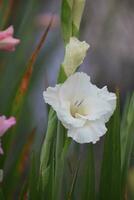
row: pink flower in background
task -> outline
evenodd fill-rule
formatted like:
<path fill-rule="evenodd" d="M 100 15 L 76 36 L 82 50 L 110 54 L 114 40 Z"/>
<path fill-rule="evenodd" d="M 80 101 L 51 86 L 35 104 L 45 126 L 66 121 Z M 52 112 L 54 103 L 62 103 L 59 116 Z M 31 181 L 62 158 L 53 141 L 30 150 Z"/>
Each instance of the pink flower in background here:
<path fill-rule="evenodd" d="M 16 119 L 13 117 L 11 117 L 8 119 L 7 120 L 5 116 L 0 116 L 0 139 L 4 134 L 4 133 L 11 127 L 16 124 Z M 1 146 L 1 141 L 0 143 L 0 154 L 3 154 L 3 150 Z"/>
<path fill-rule="evenodd" d="M 14 30 L 13 26 L 8 27 L 6 30 L 3 31 L 0 31 L 0 50 L 13 51 L 15 50 L 15 46 L 19 44 L 20 42 L 20 40 L 18 39 L 13 38 Z"/>

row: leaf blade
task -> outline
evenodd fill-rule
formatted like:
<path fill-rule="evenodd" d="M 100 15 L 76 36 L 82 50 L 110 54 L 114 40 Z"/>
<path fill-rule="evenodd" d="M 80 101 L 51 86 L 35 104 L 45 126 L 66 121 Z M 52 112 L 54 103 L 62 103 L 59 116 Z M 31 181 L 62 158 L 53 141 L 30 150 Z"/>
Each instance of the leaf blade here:
<path fill-rule="evenodd" d="M 102 166 L 101 173 L 100 185 L 99 198 L 101 200 L 107 200 L 105 199 L 114 200 L 120 200 L 121 198 L 121 161 L 120 142 L 120 115 L 119 98 L 118 100 L 116 110 L 109 123 L 108 128 L 108 132 L 105 137 L 104 149 Z"/>

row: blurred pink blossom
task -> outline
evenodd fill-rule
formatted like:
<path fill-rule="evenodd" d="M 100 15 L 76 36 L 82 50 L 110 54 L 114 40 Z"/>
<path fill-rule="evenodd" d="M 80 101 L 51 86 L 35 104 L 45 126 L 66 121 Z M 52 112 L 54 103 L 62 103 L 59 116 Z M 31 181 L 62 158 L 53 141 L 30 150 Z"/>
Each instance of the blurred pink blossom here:
<path fill-rule="evenodd" d="M 16 124 L 16 119 L 14 117 L 10 117 L 8 120 L 5 116 L 0 116 L 0 139 L 2 137 L 7 130 L 11 127 Z M 3 150 L 1 146 L 1 140 L 0 142 L 0 154 L 3 154 Z"/>
<path fill-rule="evenodd" d="M 20 40 L 15 38 L 13 38 L 14 30 L 13 26 L 8 27 L 6 30 L 3 31 L 0 31 L 0 50 L 13 51 L 15 50 L 15 46 L 19 44 L 20 42 Z"/>

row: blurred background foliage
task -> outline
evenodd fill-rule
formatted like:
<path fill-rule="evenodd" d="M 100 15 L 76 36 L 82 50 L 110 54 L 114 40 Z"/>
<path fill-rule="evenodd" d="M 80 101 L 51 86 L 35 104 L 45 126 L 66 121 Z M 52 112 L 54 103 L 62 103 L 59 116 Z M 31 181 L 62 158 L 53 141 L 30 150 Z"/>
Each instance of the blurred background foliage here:
<path fill-rule="evenodd" d="M 43 46 L 37 58 L 33 68 L 32 77 L 29 85 L 27 89 L 23 104 L 21 106 L 21 111 L 17 117 L 17 125 L 15 128 L 17 134 L 14 134 L 14 129 L 6 134 L 3 139 L 5 154 L 6 156 L 1 158 L 0 164 L 5 170 L 5 187 L 7 198 L 16 183 L 20 179 L 20 183 L 24 181 L 28 171 L 30 161 L 29 152 L 34 149 L 38 152 L 40 151 L 40 146 L 44 137 L 44 130 L 46 129 L 47 115 L 47 108 L 42 97 L 43 90 L 50 85 L 55 85 L 57 74 L 60 64 L 63 59 L 64 51 L 60 23 L 60 10 L 61 2 L 57 0 L 26 0 L 0 0 L 0 30 L 6 29 L 9 25 L 13 25 L 15 30 L 15 36 L 21 40 L 15 52 L 11 53 L 4 52 L 0 52 L 0 113 L 9 116 L 13 114 L 14 100 L 29 60 L 34 50 L 37 46 L 41 36 L 49 24 L 52 13 L 54 16 L 54 21 Z M 89 0 L 86 4 L 81 26 L 80 39 L 85 41 L 92 45 L 81 69 L 91 75 L 91 80 L 99 86 L 108 85 L 109 89 L 114 90 L 115 87 L 120 89 L 122 103 L 124 102 L 127 93 L 134 90 L 134 81 L 133 77 L 134 71 L 134 58 L 133 54 L 134 50 L 134 2 L 131 0 Z M 97 183 L 100 166 L 100 162 L 102 154 L 101 147 L 101 142 L 95 146 L 96 161 Z M 75 161 L 75 153 L 82 152 L 83 147 L 79 147 L 75 145 L 73 158 Z M 7 145 L 12 136 L 15 139 L 10 148 Z M 18 184 L 16 195 L 20 189 L 21 185 Z M 14 176 L 15 184 L 11 181 Z M 17 163 L 21 163 L 19 166 Z M 78 188 L 80 187 L 76 184 Z"/>

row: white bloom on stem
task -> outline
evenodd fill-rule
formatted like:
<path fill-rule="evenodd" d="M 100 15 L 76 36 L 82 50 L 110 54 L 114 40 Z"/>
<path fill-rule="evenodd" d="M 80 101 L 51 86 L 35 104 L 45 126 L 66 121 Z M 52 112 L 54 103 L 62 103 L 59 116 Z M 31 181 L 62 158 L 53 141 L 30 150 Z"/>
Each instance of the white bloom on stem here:
<path fill-rule="evenodd" d="M 87 44 L 84 40 L 83 42 L 79 41 L 76 37 L 71 37 L 69 42 L 66 46 L 65 53 L 65 57 L 63 62 L 62 65 L 67 76 L 69 76 L 74 73 L 79 65 L 82 64 L 83 61 L 86 55 L 86 53 L 89 48 L 89 44 Z"/>
<path fill-rule="evenodd" d="M 105 134 L 107 130 L 105 124 L 109 119 L 113 113 L 115 109 L 116 105 L 116 96 L 114 93 L 110 93 L 107 89 L 107 87 L 103 87 L 101 90 L 90 82 L 90 77 L 86 74 L 81 72 L 77 72 L 69 77 L 63 84 L 59 84 L 54 87 L 49 87 L 43 94 L 46 103 L 50 104 L 56 112 L 59 119 L 62 123 L 68 130 L 68 136 L 73 138 L 76 142 L 81 143 L 91 143 L 89 142 L 96 143 L 101 136 Z"/>

